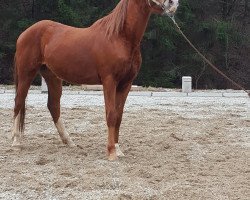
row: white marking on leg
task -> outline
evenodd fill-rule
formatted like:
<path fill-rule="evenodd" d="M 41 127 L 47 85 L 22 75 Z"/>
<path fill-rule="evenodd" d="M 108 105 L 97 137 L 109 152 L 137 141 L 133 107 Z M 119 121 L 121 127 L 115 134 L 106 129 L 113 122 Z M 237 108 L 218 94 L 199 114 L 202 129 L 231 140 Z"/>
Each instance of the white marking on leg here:
<path fill-rule="evenodd" d="M 117 142 L 115 145 L 116 153 L 116 155 L 119 157 L 121 157 L 125 156 L 121 150 L 119 145 Z"/>
<path fill-rule="evenodd" d="M 58 131 L 63 143 L 68 145 L 70 147 L 74 147 L 76 146 L 72 140 L 71 139 L 65 128 L 61 119 L 59 118 L 57 122 L 56 124 L 55 122 L 55 125 Z"/>
<path fill-rule="evenodd" d="M 19 147 L 19 148 L 21 147 L 21 143 L 22 135 L 20 129 L 19 130 L 20 124 L 20 116 L 21 118 L 20 111 L 16 117 L 15 116 L 14 122 L 12 136 L 13 144 L 12 142 L 12 147 Z"/>

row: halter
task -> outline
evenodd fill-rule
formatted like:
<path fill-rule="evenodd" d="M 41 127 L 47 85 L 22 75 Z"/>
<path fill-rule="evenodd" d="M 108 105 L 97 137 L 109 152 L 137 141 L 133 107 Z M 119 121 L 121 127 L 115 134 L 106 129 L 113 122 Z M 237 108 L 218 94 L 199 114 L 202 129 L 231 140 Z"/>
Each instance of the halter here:
<path fill-rule="evenodd" d="M 152 7 L 151 2 L 155 3 L 155 4 L 161 8 L 163 12 L 167 9 L 164 4 L 166 1 L 166 0 L 162 3 L 162 4 L 155 0 L 146 0 L 148 1 L 148 5 L 151 7 Z"/>

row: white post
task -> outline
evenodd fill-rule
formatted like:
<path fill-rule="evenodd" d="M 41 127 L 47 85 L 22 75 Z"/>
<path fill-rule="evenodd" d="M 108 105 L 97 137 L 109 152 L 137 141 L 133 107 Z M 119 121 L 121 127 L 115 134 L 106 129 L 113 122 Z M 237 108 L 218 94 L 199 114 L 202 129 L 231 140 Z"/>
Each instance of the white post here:
<path fill-rule="evenodd" d="M 188 76 L 183 76 L 182 79 L 182 92 L 185 93 L 191 93 L 192 91 L 192 77 Z"/>
<path fill-rule="evenodd" d="M 43 77 L 41 77 L 42 81 L 41 86 L 41 93 L 47 93 L 48 91 L 47 85 Z"/>

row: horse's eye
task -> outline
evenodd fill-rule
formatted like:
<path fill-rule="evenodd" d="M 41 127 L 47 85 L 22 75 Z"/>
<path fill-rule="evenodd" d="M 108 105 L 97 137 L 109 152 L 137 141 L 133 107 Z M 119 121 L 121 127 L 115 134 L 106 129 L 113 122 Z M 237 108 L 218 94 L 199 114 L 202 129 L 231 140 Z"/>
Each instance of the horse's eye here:
<path fill-rule="evenodd" d="M 172 4 L 173 2 L 173 0 L 169 0 L 169 3 Z"/>

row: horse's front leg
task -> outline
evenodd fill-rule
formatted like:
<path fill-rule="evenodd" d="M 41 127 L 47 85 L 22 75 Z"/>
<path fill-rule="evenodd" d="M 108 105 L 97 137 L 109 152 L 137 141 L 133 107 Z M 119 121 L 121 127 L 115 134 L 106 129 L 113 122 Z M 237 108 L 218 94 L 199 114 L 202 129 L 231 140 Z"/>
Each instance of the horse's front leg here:
<path fill-rule="evenodd" d="M 125 84 L 117 86 L 116 99 L 116 104 L 117 116 L 117 120 L 115 130 L 115 143 L 116 153 L 118 157 L 120 157 L 124 156 L 124 155 L 120 148 L 119 143 L 119 131 L 122 119 L 124 107 L 128 94 L 131 88 L 132 84 L 131 82 Z"/>
<path fill-rule="evenodd" d="M 111 160 L 116 160 L 117 158 L 116 150 L 115 149 L 115 133 L 117 120 L 118 114 L 117 116 L 116 103 L 116 91 L 117 85 L 113 78 L 111 77 L 109 77 L 104 80 L 103 79 L 104 98 L 105 102 L 106 118 L 108 129 L 108 142 L 107 147 L 108 159 Z"/>

